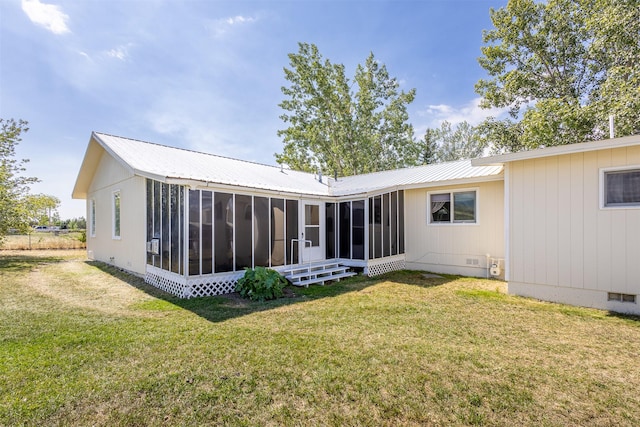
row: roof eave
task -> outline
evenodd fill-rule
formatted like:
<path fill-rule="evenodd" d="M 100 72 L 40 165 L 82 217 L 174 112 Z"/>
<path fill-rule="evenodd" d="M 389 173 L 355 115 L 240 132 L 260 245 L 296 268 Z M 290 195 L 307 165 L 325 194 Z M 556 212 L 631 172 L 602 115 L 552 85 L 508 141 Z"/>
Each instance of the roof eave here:
<path fill-rule="evenodd" d="M 501 170 L 499 173 L 490 175 L 475 177 L 471 177 L 455 179 L 425 182 L 408 184 L 399 184 L 391 186 L 380 187 L 363 191 L 351 191 L 342 193 L 338 192 L 331 195 L 332 198 L 340 199 L 358 197 L 368 197 L 382 193 L 391 191 L 441 187 L 460 185 L 465 185 L 485 182 L 502 181 L 504 180 L 504 174 Z"/>
<path fill-rule="evenodd" d="M 92 132 L 74 187 L 72 194 L 72 199 L 86 199 L 90 184 L 102 155 L 105 152 L 111 156 L 133 176 L 139 174 L 130 165 L 113 151 L 99 136 L 96 132 Z"/>
<path fill-rule="evenodd" d="M 294 198 L 299 198 L 301 197 L 313 199 L 317 198 L 326 199 L 330 199 L 333 197 L 326 193 L 295 191 L 250 186 L 235 184 L 237 185 L 200 180 L 188 179 L 176 177 L 167 177 L 160 181 L 169 184 L 183 185 L 195 189 L 212 189 L 223 190 L 233 192 L 258 193 L 283 196 Z M 157 179 L 147 174 L 143 176 L 153 179 Z"/>
<path fill-rule="evenodd" d="M 605 149 L 623 148 L 629 146 L 640 145 L 640 135 L 629 136 L 611 139 L 572 144 L 543 148 L 527 151 L 505 154 L 474 159 L 471 162 L 473 166 L 485 166 L 502 165 L 509 162 L 556 156 L 569 154 L 580 153 Z"/>

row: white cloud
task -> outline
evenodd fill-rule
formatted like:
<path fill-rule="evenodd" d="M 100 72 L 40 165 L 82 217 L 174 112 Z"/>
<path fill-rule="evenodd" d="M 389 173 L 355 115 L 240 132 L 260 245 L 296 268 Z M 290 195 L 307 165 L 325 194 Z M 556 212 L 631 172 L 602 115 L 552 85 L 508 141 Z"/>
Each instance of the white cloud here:
<path fill-rule="evenodd" d="M 129 46 L 120 46 L 110 50 L 105 53 L 109 57 L 121 60 L 122 61 L 126 60 L 129 56 L 128 49 Z"/>
<path fill-rule="evenodd" d="M 227 33 L 231 28 L 238 25 L 249 24 L 257 21 L 257 19 L 253 17 L 248 17 L 237 15 L 239 16 L 225 18 L 216 20 L 213 22 L 211 28 L 213 32 L 214 37 L 220 37 Z"/>
<path fill-rule="evenodd" d="M 170 93 L 163 95 L 146 115 L 146 119 L 154 131 L 171 139 L 177 139 L 186 148 L 198 151 L 239 158 L 244 158 L 250 151 L 250 147 L 245 146 L 239 147 L 234 144 L 233 135 L 233 129 L 228 129 L 229 118 L 222 110 L 231 110 L 235 108 L 223 100 L 217 100 L 218 106 L 211 105 L 211 100 L 200 97 L 195 92 L 188 92 L 182 93 Z"/>
<path fill-rule="evenodd" d="M 57 5 L 41 3 L 39 0 L 22 0 L 22 9 L 33 23 L 41 26 L 55 34 L 62 34 L 70 32 L 67 23 L 69 16 L 62 12 L 61 7 Z"/>
<path fill-rule="evenodd" d="M 246 23 L 250 23 L 255 21 L 255 18 L 249 17 L 238 16 L 234 17 L 228 18 L 224 21 L 228 24 L 231 25 Z"/>
<path fill-rule="evenodd" d="M 466 104 L 456 107 L 444 104 L 434 105 L 430 105 L 424 110 L 418 112 L 418 116 L 425 119 L 424 128 L 431 127 L 439 127 L 443 121 L 447 121 L 453 125 L 460 123 L 465 121 L 474 126 L 480 123 L 488 117 L 499 117 L 504 115 L 508 110 L 508 108 L 496 108 L 484 109 L 480 107 L 481 98 L 475 98 Z"/>

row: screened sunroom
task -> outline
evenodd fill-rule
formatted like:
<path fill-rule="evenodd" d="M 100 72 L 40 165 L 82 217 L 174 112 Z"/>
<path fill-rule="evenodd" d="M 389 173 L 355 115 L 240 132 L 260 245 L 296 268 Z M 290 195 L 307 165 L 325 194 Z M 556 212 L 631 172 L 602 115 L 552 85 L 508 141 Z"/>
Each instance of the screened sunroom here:
<path fill-rule="evenodd" d="M 254 194 L 226 190 L 201 189 L 146 179 L 147 282 L 178 296 L 189 297 L 228 293 L 233 291 L 237 280 L 247 268 L 262 266 L 286 272 L 287 267 L 311 264 L 330 260 L 371 275 L 379 274 L 404 267 L 404 191 L 396 190 L 353 200 L 338 200 L 275 195 L 266 193 Z"/>

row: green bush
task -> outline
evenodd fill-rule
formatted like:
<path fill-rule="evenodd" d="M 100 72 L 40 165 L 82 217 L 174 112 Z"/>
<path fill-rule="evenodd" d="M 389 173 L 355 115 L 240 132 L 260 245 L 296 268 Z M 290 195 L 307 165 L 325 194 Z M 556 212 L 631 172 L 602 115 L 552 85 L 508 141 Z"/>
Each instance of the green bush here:
<path fill-rule="evenodd" d="M 283 296 L 283 289 L 287 284 L 286 279 L 281 275 L 277 271 L 263 267 L 257 267 L 254 269 L 246 269 L 243 277 L 239 279 L 235 289 L 242 297 L 260 301 L 275 299 Z"/>
<path fill-rule="evenodd" d="M 86 232 L 84 229 L 78 237 L 78 240 L 83 243 L 86 243 Z"/>

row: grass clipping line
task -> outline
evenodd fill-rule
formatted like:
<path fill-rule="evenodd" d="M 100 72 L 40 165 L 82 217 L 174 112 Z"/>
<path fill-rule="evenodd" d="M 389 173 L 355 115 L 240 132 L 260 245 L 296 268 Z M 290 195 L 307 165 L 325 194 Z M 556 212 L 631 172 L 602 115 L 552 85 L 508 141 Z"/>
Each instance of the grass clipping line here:
<path fill-rule="evenodd" d="M 607 312 L 547 303 L 505 295 L 503 282 L 447 276 L 426 279 L 420 272 L 395 272 L 376 280 L 357 277 L 322 287 L 295 288 L 286 298 L 260 303 L 225 296 L 179 300 L 150 287 L 138 279 L 101 264 L 85 261 L 83 251 L 0 252 L 0 390 L 0 425 L 242 425 L 640 425 L 640 378 L 637 367 L 640 354 L 640 319 L 611 315 Z"/>

